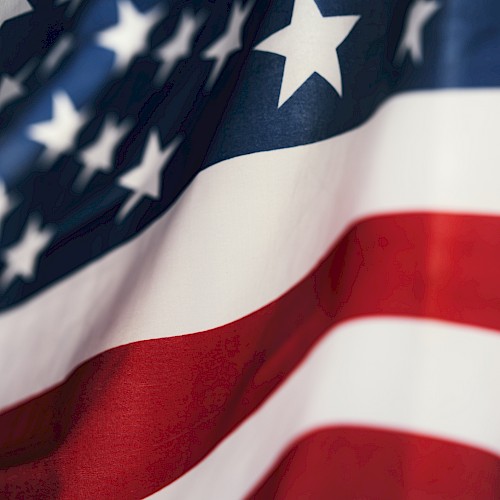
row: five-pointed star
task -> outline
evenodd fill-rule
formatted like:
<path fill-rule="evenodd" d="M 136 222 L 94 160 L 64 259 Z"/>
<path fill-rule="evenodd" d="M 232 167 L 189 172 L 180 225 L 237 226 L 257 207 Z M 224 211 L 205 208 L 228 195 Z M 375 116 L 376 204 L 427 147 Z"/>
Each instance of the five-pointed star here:
<path fill-rule="evenodd" d="M 86 113 L 81 111 L 77 111 L 68 95 L 63 91 L 57 91 L 53 97 L 53 118 L 45 122 L 38 123 L 31 125 L 28 129 L 28 136 L 33 140 L 40 143 L 45 146 L 45 156 L 48 161 L 54 161 L 61 155 L 71 150 L 75 145 L 79 131 L 85 123 L 87 119 Z"/>
<path fill-rule="evenodd" d="M 23 84 L 31 74 L 37 62 L 35 59 L 31 59 L 18 71 L 16 75 L 3 75 L 0 82 L 0 113 L 7 105 L 16 100 L 27 92 L 25 85 Z"/>
<path fill-rule="evenodd" d="M 12 102 L 16 100 L 20 97 L 25 94 L 25 88 L 22 82 L 15 77 L 6 74 L 1 77 L 0 86 L 0 112 L 7 106 Z"/>
<path fill-rule="evenodd" d="M 416 0 L 411 6 L 407 15 L 401 39 L 396 55 L 396 62 L 402 63 L 408 52 L 414 64 L 422 63 L 423 59 L 423 31 L 426 25 L 429 21 L 442 6 L 437 0 Z"/>
<path fill-rule="evenodd" d="M 122 221 L 136 205 L 140 202 L 143 197 L 147 197 L 158 200 L 161 196 L 162 177 L 161 173 L 166 164 L 175 152 L 181 141 L 180 137 L 175 138 L 162 150 L 159 131 L 155 129 L 150 132 L 142 159 L 138 166 L 122 175 L 118 180 L 118 184 L 132 192 L 117 214 L 118 221 Z"/>
<path fill-rule="evenodd" d="M 115 56 L 114 66 L 119 71 L 125 70 L 136 56 L 144 53 L 148 48 L 148 37 L 153 27 L 160 21 L 163 16 L 163 10 L 157 6 L 144 13 L 136 9 L 133 3 L 129 0 L 118 0 L 118 23 L 115 25 L 97 34 L 97 43 L 101 46 L 115 52 Z"/>
<path fill-rule="evenodd" d="M 342 81 L 341 70 L 337 50 L 350 33 L 360 16 L 356 15 L 323 17 L 314 0 L 295 0 L 291 22 L 288 26 L 275 33 L 256 46 L 255 50 L 278 54 L 286 57 L 278 104 L 280 108 L 315 72 L 321 76 L 342 96 Z"/>
<path fill-rule="evenodd" d="M 31 11 L 34 9 L 27 0 L 1 0 L 0 9 L 0 28 L 2 27 L 3 23 L 9 20 Z"/>
<path fill-rule="evenodd" d="M 205 18 L 205 15 L 199 13 L 195 16 L 191 10 L 187 9 L 182 12 L 182 16 L 171 39 L 168 40 L 155 50 L 155 56 L 162 62 L 155 77 L 157 83 L 162 83 L 168 76 L 170 72 L 181 59 L 188 57 L 191 53 L 194 38 Z"/>
<path fill-rule="evenodd" d="M 0 178 L 0 235 L 1 237 L 3 223 L 6 217 L 16 205 L 15 201 L 14 201 L 13 197 L 8 194 L 7 189 L 4 182 Z"/>
<path fill-rule="evenodd" d="M 224 34 L 212 44 L 205 48 L 201 55 L 203 59 L 211 60 L 215 61 L 206 84 L 207 88 L 211 88 L 215 82 L 230 56 L 241 49 L 243 45 L 243 28 L 252 9 L 254 4 L 253 0 L 247 1 L 246 6 L 242 6 L 241 2 L 235 1 L 233 4 L 229 19 L 227 28 Z"/>
<path fill-rule="evenodd" d="M 3 260 L 5 264 L 5 268 L 0 279 L 0 284 L 4 290 L 18 277 L 26 281 L 33 281 L 35 277 L 38 260 L 44 250 L 47 248 L 55 233 L 54 229 L 50 227 L 41 228 L 41 219 L 36 216 L 32 216 L 25 227 L 22 237 L 17 243 L 6 250 L 3 255 Z"/>
<path fill-rule="evenodd" d="M 116 115 L 110 114 L 106 118 L 99 135 L 93 142 L 88 145 L 78 154 L 78 159 L 83 163 L 83 168 L 75 181 L 75 190 L 82 191 L 94 175 L 99 171 L 107 172 L 113 167 L 115 152 L 120 142 L 131 128 L 133 124 L 129 121 L 125 120 L 118 124 L 118 119 Z"/>

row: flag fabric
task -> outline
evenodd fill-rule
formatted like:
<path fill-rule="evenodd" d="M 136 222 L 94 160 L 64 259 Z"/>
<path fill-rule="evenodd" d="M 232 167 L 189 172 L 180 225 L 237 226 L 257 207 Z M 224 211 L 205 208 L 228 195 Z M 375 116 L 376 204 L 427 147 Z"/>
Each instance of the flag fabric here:
<path fill-rule="evenodd" d="M 500 4 L 492 0 L 138 0 L 1 0 L 0 9 L 0 490 L 1 498 L 354 499 L 500 499 L 500 406 L 496 384 L 500 379 L 500 150 L 497 146 L 500 114 Z"/>

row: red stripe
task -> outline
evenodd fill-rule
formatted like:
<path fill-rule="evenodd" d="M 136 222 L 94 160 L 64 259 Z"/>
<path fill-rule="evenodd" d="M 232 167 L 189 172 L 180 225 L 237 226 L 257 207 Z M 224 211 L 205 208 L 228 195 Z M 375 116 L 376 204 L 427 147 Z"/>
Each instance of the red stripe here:
<path fill-rule="evenodd" d="M 302 438 L 288 450 L 273 469 L 248 498 L 256 500 L 263 499 L 289 499 L 294 498 L 358 500 L 424 500 L 429 499 L 480 500 L 495 500 L 500 498 L 500 461 L 497 457 L 469 447 L 421 436 L 361 428 L 330 428 L 319 430 Z"/>
<path fill-rule="evenodd" d="M 286 377 L 319 337 L 336 322 L 355 316 L 374 314 L 391 314 L 433 317 L 500 329 L 500 268 L 497 264 L 500 245 L 500 218 L 426 214 L 381 217 L 361 222 L 348 233 L 313 273 L 282 297 L 259 311 L 231 324 L 201 334 L 136 343 L 108 351 L 83 364 L 64 384 L 0 416 L 0 491 L 6 493 L 34 488 L 50 497 L 61 495 L 76 498 L 119 496 L 127 498 L 144 496 L 174 480 L 202 459 L 214 445 L 261 403 Z"/>

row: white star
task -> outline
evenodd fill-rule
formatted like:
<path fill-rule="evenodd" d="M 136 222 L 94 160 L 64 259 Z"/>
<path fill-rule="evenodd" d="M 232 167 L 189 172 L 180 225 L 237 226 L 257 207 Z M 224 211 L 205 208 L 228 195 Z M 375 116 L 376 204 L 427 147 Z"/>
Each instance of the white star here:
<path fill-rule="evenodd" d="M 12 196 L 8 194 L 7 189 L 4 182 L 0 178 L 0 235 L 1 237 L 2 228 L 4 221 L 6 217 L 17 204 Z"/>
<path fill-rule="evenodd" d="M 35 278 L 38 261 L 43 251 L 47 248 L 55 233 L 54 228 L 46 226 L 42 230 L 40 217 L 32 216 L 26 226 L 20 241 L 16 244 L 5 251 L 3 257 L 6 266 L 0 279 L 0 283 L 3 289 L 7 289 L 14 280 L 18 277 L 26 281 L 33 281 Z"/>
<path fill-rule="evenodd" d="M 231 55 L 241 49 L 243 45 L 243 28 L 254 5 L 253 0 L 251 0 L 243 7 L 241 2 L 235 1 L 233 4 L 228 23 L 225 33 L 221 37 L 206 48 L 201 54 L 201 58 L 215 61 L 206 84 L 208 88 L 212 87 Z"/>
<path fill-rule="evenodd" d="M 57 91 L 53 97 L 53 118 L 45 122 L 38 123 L 31 125 L 28 129 L 28 135 L 31 139 L 44 145 L 46 149 L 44 153 L 48 161 L 55 161 L 58 157 L 74 148 L 79 131 L 85 123 L 87 119 L 86 113 L 81 111 L 77 111 L 68 95 L 63 91 Z"/>
<path fill-rule="evenodd" d="M 144 196 L 154 199 L 158 199 L 161 197 L 162 171 L 166 164 L 172 156 L 179 145 L 181 141 L 180 137 L 175 138 L 162 150 L 161 145 L 159 130 L 155 129 L 150 132 L 142 159 L 138 166 L 122 175 L 118 180 L 118 184 L 132 192 L 117 214 L 118 221 L 122 221 Z"/>
<path fill-rule="evenodd" d="M 342 96 L 342 81 L 341 70 L 337 50 L 350 33 L 361 16 L 355 15 L 323 17 L 314 0 L 296 0 L 294 5 L 291 22 L 288 26 L 275 33 L 256 46 L 255 50 L 263 51 L 281 55 L 286 57 L 278 104 L 280 108 L 315 72 L 321 76 Z"/>
<path fill-rule="evenodd" d="M 422 37 L 425 26 L 429 21 L 442 6 L 437 0 L 416 0 L 410 8 L 406 18 L 402 36 L 396 55 L 396 61 L 402 63 L 408 52 L 414 64 L 418 64 L 423 62 L 423 42 Z"/>
<path fill-rule="evenodd" d="M 177 63 L 184 58 L 188 58 L 191 53 L 194 38 L 200 27 L 204 21 L 206 16 L 199 13 L 195 16 L 191 10 L 186 10 L 182 12 L 182 16 L 171 39 L 167 40 L 166 42 L 156 49 L 155 54 L 161 63 L 155 78 L 158 84 L 161 84 L 168 76 Z"/>
<path fill-rule="evenodd" d="M 97 34 L 97 43 L 101 46 L 115 52 L 116 57 L 114 62 L 115 68 L 119 71 L 124 71 L 135 57 L 146 52 L 148 48 L 148 43 L 147 39 L 153 27 L 160 21 L 163 16 L 163 12 L 161 8 L 157 6 L 144 13 L 136 9 L 133 3 L 129 0 L 118 0 L 118 23 L 115 25 Z"/>
<path fill-rule="evenodd" d="M 29 76 L 32 72 L 36 64 L 36 61 L 32 59 L 22 68 L 18 72 L 15 76 L 8 75 L 6 74 L 2 76 L 0 83 L 0 112 L 9 104 L 25 94 L 27 90 L 23 83 Z"/>
<path fill-rule="evenodd" d="M 75 181 L 75 190 L 82 191 L 94 175 L 99 171 L 108 172 L 113 166 L 116 149 L 123 138 L 132 127 L 132 122 L 125 120 L 118 124 L 118 117 L 113 114 L 107 116 L 104 124 L 99 135 L 92 143 L 88 145 L 78 154 L 78 158 L 82 163 L 84 167 Z"/>
<path fill-rule="evenodd" d="M 33 7 L 29 4 L 27 0 L 1 0 L 0 11 L 0 28 L 2 27 L 3 23 L 9 20 L 17 17 L 33 10 Z"/>
<path fill-rule="evenodd" d="M 15 77 L 6 74 L 2 76 L 0 83 L 0 111 L 1 111 L 12 102 L 23 96 L 26 90 L 22 82 Z"/>

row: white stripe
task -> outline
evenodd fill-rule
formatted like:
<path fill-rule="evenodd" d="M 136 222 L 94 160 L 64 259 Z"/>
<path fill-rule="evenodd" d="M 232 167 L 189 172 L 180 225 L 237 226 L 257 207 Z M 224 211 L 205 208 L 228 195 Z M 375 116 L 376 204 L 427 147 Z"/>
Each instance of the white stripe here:
<path fill-rule="evenodd" d="M 62 380 L 77 364 L 102 351 L 129 342 L 201 331 L 225 324 L 250 313 L 278 297 L 308 273 L 349 224 L 365 216 L 389 212 L 421 210 L 500 214 L 500 148 L 495 146 L 500 125 L 500 90 L 464 90 L 405 94 L 388 101 L 366 125 L 347 134 L 312 145 L 255 154 L 225 161 L 201 173 L 170 211 L 137 238 L 14 310 L 0 315 L 0 407 L 4 407 Z"/>
<path fill-rule="evenodd" d="M 477 447 L 500 455 L 500 401 L 495 381 L 500 379 L 500 335 L 483 330 L 430 321 L 393 318 L 372 318 L 345 323 L 330 332 L 317 346 L 286 382 L 251 416 L 221 443 L 198 465 L 176 481 L 150 498 L 174 499 L 199 498 L 218 500 L 242 498 L 261 480 L 288 446 L 301 436 L 318 428 L 329 426 L 356 425 L 418 433 Z"/>

